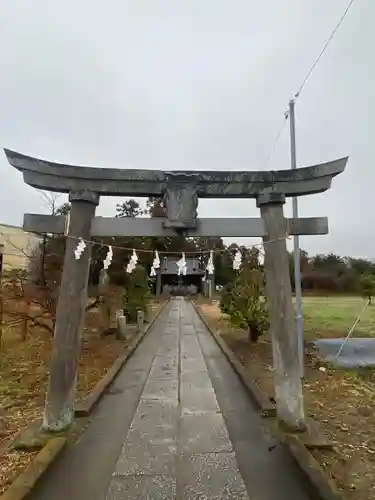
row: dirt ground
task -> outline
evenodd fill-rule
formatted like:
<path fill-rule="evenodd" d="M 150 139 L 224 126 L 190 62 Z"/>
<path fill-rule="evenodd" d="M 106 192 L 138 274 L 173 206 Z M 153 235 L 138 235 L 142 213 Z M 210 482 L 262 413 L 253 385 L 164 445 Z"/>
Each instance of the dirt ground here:
<path fill-rule="evenodd" d="M 16 328 L 7 329 L 5 325 L 3 332 L 3 343 L 0 355 L 0 494 L 4 492 L 7 487 L 35 456 L 37 452 L 28 453 L 11 450 L 8 445 L 19 430 L 24 428 L 30 423 L 42 417 L 45 393 L 48 380 L 48 370 L 51 352 L 52 340 L 51 334 L 43 329 L 33 328 L 25 341 L 21 341 L 22 335 Z M 79 364 L 76 398 L 77 402 L 85 398 L 87 394 L 104 375 L 118 357 L 124 350 L 125 342 L 116 340 L 115 335 L 101 336 L 98 328 L 99 314 L 97 310 L 93 309 L 86 314 L 83 344 Z M 150 302 L 150 318 L 159 306 L 157 302 Z M 135 327 L 128 325 L 129 332 L 136 333 Z"/>
<path fill-rule="evenodd" d="M 371 389 L 371 383 L 374 379 L 374 370 L 368 370 L 364 373 L 338 371 L 329 369 L 325 372 L 320 371 L 313 353 L 306 355 L 306 364 L 304 388 L 306 412 L 317 421 L 326 435 L 333 439 L 334 451 L 313 451 L 314 456 L 324 468 L 328 476 L 332 478 L 347 500 L 375 500 L 375 393 Z M 218 303 L 198 305 L 209 322 L 221 335 L 243 364 L 248 367 L 260 387 L 270 396 L 274 396 L 272 372 L 272 353 L 269 338 L 263 338 L 257 345 L 248 342 L 246 333 L 232 329 L 226 317 L 220 313 Z M 324 329 L 319 327 L 319 337 L 324 337 Z M 326 335 L 329 336 L 333 328 L 329 328 Z"/>

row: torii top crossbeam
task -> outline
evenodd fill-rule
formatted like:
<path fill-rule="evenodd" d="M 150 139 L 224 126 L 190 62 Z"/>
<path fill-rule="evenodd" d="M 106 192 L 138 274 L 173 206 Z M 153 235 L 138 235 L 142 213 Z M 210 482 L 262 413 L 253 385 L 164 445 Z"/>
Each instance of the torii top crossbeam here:
<path fill-rule="evenodd" d="M 39 189 L 57 192 L 67 193 L 78 190 L 90 191 L 102 196 L 159 196 L 164 194 L 169 183 L 186 184 L 193 186 L 197 196 L 201 198 L 257 198 L 260 194 L 275 193 L 291 196 L 307 195 L 322 192 L 330 188 L 333 177 L 344 171 L 348 157 L 341 158 L 333 161 L 312 166 L 291 170 L 269 171 L 176 171 L 172 172 L 156 170 L 140 170 L 84 167 L 61 164 L 34 158 L 5 148 L 5 153 L 10 164 L 23 173 L 24 181 L 29 185 Z"/>

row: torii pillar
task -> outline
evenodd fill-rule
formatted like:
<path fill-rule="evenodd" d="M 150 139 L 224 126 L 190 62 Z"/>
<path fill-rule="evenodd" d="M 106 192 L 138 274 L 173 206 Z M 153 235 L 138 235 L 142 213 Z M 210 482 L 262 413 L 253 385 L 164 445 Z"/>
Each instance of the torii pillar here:
<path fill-rule="evenodd" d="M 298 340 L 292 300 L 292 293 L 286 239 L 288 232 L 287 222 L 282 211 L 286 196 L 282 194 L 270 194 L 260 195 L 257 199 L 257 205 L 260 209 L 266 232 L 263 237 L 265 257 L 264 263 L 266 274 L 266 284 L 267 302 L 270 324 L 270 331 L 272 342 L 274 378 L 277 418 L 288 429 L 295 431 L 304 431 L 306 426 L 302 387 L 300 372 L 298 350 Z"/>
<path fill-rule="evenodd" d="M 71 191 L 68 198 L 71 203 L 70 223 L 68 229 L 60 291 L 57 307 L 50 373 L 43 420 L 43 429 L 50 431 L 60 431 L 69 426 L 73 419 L 75 398 L 77 368 L 81 349 L 85 310 L 87 302 L 87 290 L 91 252 L 91 245 L 86 242 L 86 247 L 79 259 L 75 258 L 74 251 L 78 243 L 78 238 L 90 241 L 91 229 L 91 224 L 95 214 L 95 209 L 99 202 L 99 195 L 88 191 Z"/>

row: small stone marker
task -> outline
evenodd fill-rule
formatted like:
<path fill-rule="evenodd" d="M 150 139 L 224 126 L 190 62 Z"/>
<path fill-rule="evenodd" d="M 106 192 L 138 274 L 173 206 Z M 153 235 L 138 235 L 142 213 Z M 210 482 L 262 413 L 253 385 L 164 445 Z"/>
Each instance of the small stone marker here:
<path fill-rule="evenodd" d="M 116 338 L 119 340 L 127 340 L 126 320 L 126 317 L 120 312 L 117 316 L 117 325 Z"/>
<path fill-rule="evenodd" d="M 137 311 L 137 330 L 138 332 L 143 331 L 144 323 L 144 312 L 142 311 Z"/>

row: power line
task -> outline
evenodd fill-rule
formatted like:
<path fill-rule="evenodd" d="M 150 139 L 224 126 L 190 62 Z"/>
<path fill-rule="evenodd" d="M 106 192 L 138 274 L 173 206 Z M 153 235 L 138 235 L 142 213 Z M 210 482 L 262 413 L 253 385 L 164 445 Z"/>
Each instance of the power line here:
<path fill-rule="evenodd" d="M 294 96 L 295 101 L 299 98 L 308 80 L 331 42 L 342 23 L 346 17 L 355 0 L 351 0 L 347 6 L 334 29 L 324 45 L 318 56 L 309 70 L 297 92 Z M 265 163 L 266 168 L 269 164 L 272 156 L 276 146 L 280 138 L 282 132 L 285 126 L 286 121 L 288 120 L 289 114 L 288 109 L 284 114 L 284 118 L 281 126 L 272 144 L 269 154 Z"/>
<path fill-rule="evenodd" d="M 287 119 L 288 121 L 289 112 L 285 111 L 283 120 L 281 126 L 278 131 L 273 142 L 268 156 L 266 161 L 265 162 L 264 167 L 268 167 L 269 164 L 276 146 L 279 139 L 285 126 Z"/>
<path fill-rule="evenodd" d="M 346 17 L 355 0 L 350 0 L 350 1 L 344 12 L 339 20 L 339 21 L 333 30 L 330 36 L 327 40 L 318 56 L 308 72 L 301 85 L 298 91 L 293 98 L 297 99 L 300 95 L 304 88 L 309 78 L 322 57 L 339 28 Z"/>

